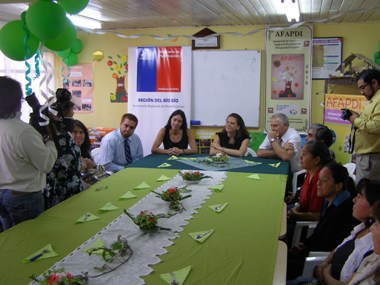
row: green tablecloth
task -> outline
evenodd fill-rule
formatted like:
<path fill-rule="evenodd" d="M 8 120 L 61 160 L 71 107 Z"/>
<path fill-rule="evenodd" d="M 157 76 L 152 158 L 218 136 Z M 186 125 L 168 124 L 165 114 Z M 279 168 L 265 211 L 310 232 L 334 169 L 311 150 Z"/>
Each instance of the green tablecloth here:
<path fill-rule="evenodd" d="M 185 284 L 271 284 L 274 266 L 277 242 L 280 227 L 283 202 L 282 200 L 286 181 L 286 175 L 278 175 L 260 174 L 261 180 L 247 179 L 248 173 L 229 173 L 223 191 L 212 195 L 181 233 L 179 238 L 174 241 L 174 245 L 168 248 L 169 253 L 159 257 L 163 261 L 153 267 L 154 272 L 145 278 L 147 284 L 164 284 L 158 274 L 175 270 L 191 265 L 192 269 Z M 25 222 L 5 232 L 0 235 L 0 284 L 9 285 L 28 284 L 30 274 L 39 274 L 50 267 L 92 236 L 121 214 L 122 210 L 130 207 L 150 191 L 164 183 L 155 181 L 162 175 L 173 177 L 178 170 L 164 169 L 128 168 L 96 184 L 87 190 L 45 212 L 36 219 Z M 50 243 L 59 256 L 31 263 L 23 264 L 22 259 Z M 213 227 L 216 231 L 205 243 L 199 244 L 190 238 L 187 233 L 209 228 Z M 101 219 L 77 225 L 75 221 L 87 211 L 96 214 Z M 228 201 L 228 207 L 220 214 L 211 211 L 207 206 Z M 97 211 L 108 201 L 121 208 L 120 210 L 103 213 Z M 128 191 L 133 192 L 139 198 L 128 200 L 117 199 Z M 153 189 L 131 190 L 143 181 L 151 185 Z M 95 191 L 103 185 L 108 185 L 107 189 Z"/>
<path fill-rule="evenodd" d="M 245 157 L 241 159 L 259 162 L 262 164 L 258 165 L 244 167 L 227 170 L 229 172 L 252 172 L 257 173 L 280 174 L 287 174 L 289 163 L 280 160 L 254 157 Z M 144 158 L 131 164 L 130 167 L 155 168 L 165 163 L 172 165 L 165 169 L 191 169 L 189 170 L 203 169 L 196 167 L 181 162 L 181 159 L 175 160 L 169 160 L 170 156 L 161 154 L 151 154 Z M 209 155 L 186 155 L 185 158 L 197 158 L 202 157 L 206 158 Z M 273 167 L 268 164 L 275 164 L 280 163 L 279 167 Z M 226 171 L 221 168 L 220 171 Z M 182 156 L 178 157 L 182 159 Z"/>

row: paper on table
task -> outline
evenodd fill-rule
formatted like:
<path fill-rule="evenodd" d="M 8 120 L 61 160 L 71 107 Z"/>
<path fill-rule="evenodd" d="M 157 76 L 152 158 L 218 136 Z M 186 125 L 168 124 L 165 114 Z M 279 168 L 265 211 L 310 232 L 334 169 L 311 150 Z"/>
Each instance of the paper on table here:
<path fill-rule="evenodd" d="M 171 165 L 172 164 L 164 163 L 162 164 L 157 167 L 162 168 L 170 167 Z"/>
<path fill-rule="evenodd" d="M 219 204 L 207 206 L 214 211 L 219 213 L 223 211 L 224 209 L 228 204 L 229 203 L 222 203 L 224 204 Z"/>
<path fill-rule="evenodd" d="M 260 176 L 258 175 L 260 174 L 255 173 L 253 174 L 252 174 L 246 177 L 248 178 L 257 180 L 261 180 Z"/>
<path fill-rule="evenodd" d="M 145 182 L 140 183 L 138 186 L 137 186 L 132 189 L 137 190 L 138 190 L 150 188 L 151 186 Z"/>
<path fill-rule="evenodd" d="M 80 217 L 80 218 L 76 220 L 76 223 L 84 223 L 90 221 L 99 219 L 100 218 L 96 216 L 89 212 L 86 212 L 85 214 Z"/>
<path fill-rule="evenodd" d="M 91 249 L 103 247 L 105 246 L 104 243 L 104 241 L 100 238 L 99 238 L 88 247 L 84 249 L 83 248 L 83 252 L 88 253 Z M 92 254 L 102 255 L 103 251 L 102 249 L 98 249 L 98 250 L 92 252 Z"/>
<path fill-rule="evenodd" d="M 158 182 L 163 181 L 167 181 L 171 179 L 171 178 L 164 175 L 162 175 L 156 180 Z"/>
<path fill-rule="evenodd" d="M 214 231 L 214 229 L 208 229 L 210 230 L 196 232 L 190 233 L 188 233 L 192 238 L 198 242 L 203 243 L 207 238 L 211 236 Z"/>
<path fill-rule="evenodd" d="M 103 207 L 98 210 L 105 212 L 106 211 L 110 211 L 119 209 L 118 207 L 109 202 L 107 202 Z"/>
<path fill-rule="evenodd" d="M 179 158 L 177 156 L 173 155 L 169 157 L 168 160 L 178 160 Z"/>
<path fill-rule="evenodd" d="M 275 164 L 267 164 L 270 166 L 277 168 L 281 163 L 282 162 L 279 162 Z"/>
<path fill-rule="evenodd" d="M 129 191 L 127 192 L 123 195 L 120 197 L 119 196 L 119 200 L 122 200 L 135 198 L 138 197 L 131 192 Z"/>
<path fill-rule="evenodd" d="M 190 272 L 191 268 L 191 266 L 188 266 L 184 268 L 170 273 L 168 273 L 160 274 L 160 278 L 164 281 L 169 284 L 171 284 L 172 278 L 172 274 L 178 283 L 180 285 L 184 284 L 184 282 Z"/>
<path fill-rule="evenodd" d="M 219 184 L 217 185 L 216 185 L 208 187 L 208 189 L 213 190 L 217 192 L 221 192 L 224 187 L 224 184 Z"/>
<path fill-rule="evenodd" d="M 27 263 L 36 261 L 42 259 L 58 256 L 58 255 L 53 249 L 50 243 L 44 247 L 27 257 L 22 260 L 23 263 Z"/>

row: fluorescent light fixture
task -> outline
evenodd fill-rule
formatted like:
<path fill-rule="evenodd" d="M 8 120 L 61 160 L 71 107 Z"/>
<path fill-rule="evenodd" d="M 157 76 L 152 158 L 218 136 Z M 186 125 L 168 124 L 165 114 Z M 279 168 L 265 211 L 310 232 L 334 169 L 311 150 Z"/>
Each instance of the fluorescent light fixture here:
<path fill-rule="evenodd" d="M 75 26 L 81 27 L 89 29 L 101 29 L 101 22 L 100 22 L 96 20 L 78 15 L 71 15 L 67 14 L 67 16 L 72 22 Z"/>
<path fill-rule="evenodd" d="M 297 22 L 301 21 L 300 20 L 300 12 L 298 0 L 280 0 L 282 1 L 285 12 L 288 22 L 292 22 L 293 19 Z"/>

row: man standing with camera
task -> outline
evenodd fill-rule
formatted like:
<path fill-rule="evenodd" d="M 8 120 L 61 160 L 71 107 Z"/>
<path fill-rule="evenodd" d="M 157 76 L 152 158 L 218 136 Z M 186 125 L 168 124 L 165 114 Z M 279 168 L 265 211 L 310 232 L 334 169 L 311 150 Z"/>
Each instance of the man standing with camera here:
<path fill-rule="evenodd" d="M 351 137 L 351 148 L 356 155 L 356 181 L 360 181 L 360 179 L 365 177 L 369 179 L 380 179 L 380 90 L 380 71 L 372 69 L 364 70 L 358 75 L 357 85 L 362 95 L 369 101 L 361 114 L 351 110 L 348 119 L 352 124 Z"/>
<path fill-rule="evenodd" d="M 53 141 L 48 141 L 44 145 L 42 137 L 32 126 L 20 120 L 20 115 L 22 96 L 23 96 L 20 84 L 16 81 L 8 77 L 1 76 L 0 79 L 0 186 L 0 222 L 3 231 L 23 221 L 37 217 L 44 209 L 44 199 L 42 194 L 42 190 L 45 186 L 46 182 L 46 174 L 52 169 L 57 157 L 57 151 Z"/>

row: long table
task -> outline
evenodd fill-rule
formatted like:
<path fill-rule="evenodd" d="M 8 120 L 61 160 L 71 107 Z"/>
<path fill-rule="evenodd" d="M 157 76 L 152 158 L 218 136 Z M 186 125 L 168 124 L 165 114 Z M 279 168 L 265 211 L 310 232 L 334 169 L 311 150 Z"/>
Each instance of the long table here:
<path fill-rule="evenodd" d="M 283 197 L 286 181 L 288 164 L 283 162 L 279 168 L 270 167 L 277 172 L 283 170 L 275 175 L 261 172 L 271 161 L 263 161 L 262 165 L 240 169 L 247 172 L 228 172 L 222 191 L 212 195 L 175 240 L 173 245 L 167 248 L 168 253 L 160 256 L 161 262 L 151 267 L 154 271 L 143 278 L 147 284 L 166 284 L 159 278 L 160 274 L 191 265 L 192 269 L 184 284 L 272 284 L 277 251 L 278 238 L 280 231 L 283 206 Z M 157 167 L 153 159 L 168 159 L 161 156 L 150 156 L 133 165 L 94 185 L 85 191 L 65 201 L 43 213 L 36 219 L 24 222 L 5 232 L 0 234 L 0 284 L 5 285 L 29 284 L 31 274 L 40 274 L 94 235 L 121 214 L 123 209 L 127 209 L 163 183 L 155 181 L 162 175 L 172 177 L 176 175 L 179 169 L 188 169 L 179 163 L 178 169 L 140 167 L 139 163 Z M 52 258 L 39 260 L 32 263 L 23 264 L 22 259 L 50 243 L 59 256 Z M 199 244 L 190 238 L 187 233 L 211 226 L 215 229 L 214 233 L 205 243 Z M 92 212 L 101 219 L 81 224 L 74 223 L 85 212 Z M 220 214 L 213 213 L 207 206 L 228 201 L 228 207 Z M 107 201 L 117 206 L 121 210 L 102 213 L 97 212 Z M 139 198 L 128 200 L 117 199 L 127 191 L 133 192 Z M 143 181 L 151 185 L 153 189 L 131 190 Z M 260 180 L 246 178 L 250 173 L 259 173 Z M 139 251 L 131 246 L 135 253 Z"/>

